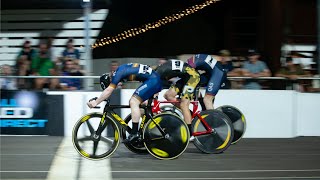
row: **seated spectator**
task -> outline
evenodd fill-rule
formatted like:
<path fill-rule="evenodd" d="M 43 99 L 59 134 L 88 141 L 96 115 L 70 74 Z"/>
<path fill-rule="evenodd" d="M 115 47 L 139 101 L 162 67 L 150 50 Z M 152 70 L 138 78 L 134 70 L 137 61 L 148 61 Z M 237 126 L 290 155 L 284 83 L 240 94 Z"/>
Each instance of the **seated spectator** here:
<path fill-rule="evenodd" d="M 249 50 L 248 61 L 244 63 L 242 71 L 243 71 L 243 76 L 252 78 L 254 79 L 249 79 L 245 81 L 244 88 L 247 89 L 262 89 L 262 87 L 261 85 L 256 78 L 263 77 L 267 77 L 271 76 L 270 70 L 264 62 L 260 60 L 260 53 L 255 50 Z"/>
<path fill-rule="evenodd" d="M 71 79 L 66 78 L 62 78 L 61 80 L 60 78 L 60 85 L 63 90 L 80 90 L 81 88 L 81 79 L 75 78 L 69 78 Z M 62 76 L 83 76 L 83 73 L 78 70 L 77 65 L 74 61 L 69 59 L 65 62 L 65 66 L 63 69 Z"/>
<path fill-rule="evenodd" d="M 31 47 L 31 42 L 27 40 L 27 41 L 24 42 L 22 50 L 19 53 L 16 60 L 16 66 L 15 64 L 16 71 L 16 75 L 21 76 L 26 76 L 30 75 L 31 71 L 31 62 L 33 58 L 34 58 L 36 54 L 36 50 Z M 22 89 L 23 88 L 30 88 L 31 84 L 31 80 L 29 79 L 24 79 L 20 78 L 19 80 L 18 78 L 18 87 Z"/>
<path fill-rule="evenodd" d="M 16 83 L 16 79 L 12 78 L 7 78 L 4 76 L 9 76 L 13 75 L 11 66 L 10 66 L 6 64 L 0 66 L 1 73 L 0 84 L 1 89 L 6 90 L 16 90 L 17 88 Z"/>
<path fill-rule="evenodd" d="M 80 64 L 80 52 L 79 50 L 74 48 L 73 39 L 71 38 L 69 38 L 68 42 L 67 40 L 67 45 L 66 49 L 62 52 L 62 56 L 64 60 L 65 63 L 69 59 L 74 61 L 78 64 Z"/>
<path fill-rule="evenodd" d="M 293 81 L 297 81 L 297 78 L 302 77 L 306 77 L 310 76 L 303 70 L 300 64 L 294 64 L 292 58 L 293 57 L 287 57 L 286 60 L 286 65 L 279 70 L 275 75 L 275 76 L 279 77 L 283 77 L 288 78 L 288 79 Z M 286 86 L 286 89 L 293 89 L 301 91 L 304 91 L 304 88 L 302 84 L 298 84 L 296 83 L 292 85 L 295 87 L 293 87 L 289 85 Z"/>
<path fill-rule="evenodd" d="M 39 46 L 39 52 L 36 57 L 32 60 L 31 68 L 32 70 L 32 74 L 38 76 L 51 76 L 57 75 L 54 64 L 48 56 L 47 45 L 43 43 L 42 42 Z M 36 79 L 35 80 L 35 89 L 42 89 L 46 87 L 47 86 L 51 89 L 56 89 L 58 85 L 59 80 L 50 78 L 51 79 L 45 78 L 38 78 Z"/>

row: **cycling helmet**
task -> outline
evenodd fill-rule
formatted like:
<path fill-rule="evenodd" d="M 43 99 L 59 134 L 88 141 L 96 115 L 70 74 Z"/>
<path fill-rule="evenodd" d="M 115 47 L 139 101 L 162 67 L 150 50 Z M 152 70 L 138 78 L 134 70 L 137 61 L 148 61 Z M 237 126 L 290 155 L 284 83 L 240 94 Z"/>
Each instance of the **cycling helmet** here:
<path fill-rule="evenodd" d="M 102 89 L 104 90 L 108 87 L 111 82 L 111 78 L 109 74 L 110 73 L 106 73 L 101 76 L 100 77 L 100 84 Z"/>

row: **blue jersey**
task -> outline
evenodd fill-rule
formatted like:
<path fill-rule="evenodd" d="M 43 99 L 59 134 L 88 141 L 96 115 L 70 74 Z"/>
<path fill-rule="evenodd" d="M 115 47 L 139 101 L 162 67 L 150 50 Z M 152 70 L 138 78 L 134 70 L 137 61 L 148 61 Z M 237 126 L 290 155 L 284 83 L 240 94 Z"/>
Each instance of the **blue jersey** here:
<path fill-rule="evenodd" d="M 209 55 L 205 54 L 196 54 L 187 60 L 188 64 L 192 67 L 196 69 L 197 71 L 201 70 L 205 71 L 205 73 L 201 75 L 201 80 L 200 84 L 203 85 L 207 86 L 206 90 L 206 94 L 213 95 L 215 96 L 218 92 L 221 87 L 222 86 L 223 86 L 226 79 L 226 73 L 223 69 L 220 62 L 219 62 L 213 57 Z"/>
<path fill-rule="evenodd" d="M 217 64 L 217 60 L 213 57 L 209 55 L 205 54 L 196 54 L 187 60 L 188 64 L 197 70 L 203 70 L 207 72 L 207 73 L 211 73 L 211 72 Z"/>
<path fill-rule="evenodd" d="M 129 64 L 124 64 L 119 66 L 115 72 L 113 74 L 111 80 L 111 86 L 116 87 L 116 86 L 120 81 L 125 80 L 129 80 L 133 81 L 134 80 L 143 82 L 154 76 L 155 76 L 155 72 L 152 69 L 152 68 L 147 65 L 140 64 L 136 63 L 127 63 Z"/>

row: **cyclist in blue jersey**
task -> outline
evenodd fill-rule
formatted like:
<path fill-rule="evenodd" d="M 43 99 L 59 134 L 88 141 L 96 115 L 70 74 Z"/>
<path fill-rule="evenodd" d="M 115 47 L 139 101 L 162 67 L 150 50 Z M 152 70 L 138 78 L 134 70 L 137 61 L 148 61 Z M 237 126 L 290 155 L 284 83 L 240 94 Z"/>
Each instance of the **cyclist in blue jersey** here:
<path fill-rule="evenodd" d="M 221 57 L 213 55 L 203 54 L 196 54 L 189 58 L 187 61 L 190 66 L 194 68 L 199 72 L 200 76 L 200 84 L 206 86 L 206 91 L 205 95 L 203 99 L 205 107 L 202 107 L 208 109 L 213 109 L 213 101 L 219 90 L 224 84 L 225 81 L 227 77 L 227 73 L 226 72 L 222 67 L 222 66 L 219 61 Z"/>
<path fill-rule="evenodd" d="M 100 78 L 100 83 L 103 90 L 102 94 L 95 100 L 88 102 L 87 105 L 91 108 L 95 107 L 99 104 L 106 99 L 108 99 L 119 82 L 125 80 L 135 80 L 143 82 L 142 85 L 137 88 L 134 93 L 130 99 L 129 104 L 131 109 L 132 121 L 133 122 L 132 129 L 128 138 L 129 141 L 133 141 L 139 138 L 138 127 L 139 120 L 141 116 L 139 105 L 143 102 L 151 97 L 155 94 L 161 91 L 162 87 L 162 83 L 161 82 L 160 77 L 152 68 L 147 65 L 140 64 L 136 63 L 130 63 L 128 64 L 120 65 L 116 70 L 111 76 L 107 73 L 102 75 Z"/>

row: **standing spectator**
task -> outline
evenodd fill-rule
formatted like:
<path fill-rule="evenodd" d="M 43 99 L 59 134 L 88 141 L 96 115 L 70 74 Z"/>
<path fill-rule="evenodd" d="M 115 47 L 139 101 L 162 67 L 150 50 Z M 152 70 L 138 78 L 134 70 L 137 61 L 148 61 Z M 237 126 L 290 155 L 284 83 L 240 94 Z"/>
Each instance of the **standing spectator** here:
<path fill-rule="evenodd" d="M 65 62 L 70 59 L 74 61 L 78 64 L 79 64 L 80 58 L 80 54 L 79 50 L 74 48 L 73 39 L 71 38 L 69 38 L 67 42 L 67 46 L 65 50 L 62 53 L 63 59 L 64 57 L 64 62 Z"/>
<path fill-rule="evenodd" d="M 307 73 L 303 70 L 300 64 L 294 64 L 292 58 L 293 57 L 287 57 L 286 60 L 286 65 L 279 70 L 275 75 L 275 76 L 280 77 L 284 77 L 289 79 L 289 80 L 297 82 L 297 78 L 302 77 L 308 77 Z M 293 87 L 288 85 L 287 84 L 286 89 L 293 89 L 301 91 L 304 91 L 304 88 L 302 84 L 293 83 Z"/>
<path fill-rule="evenodd" d="M 244 88 L 247 89 L 262 89 L 262 86 L 261 86 L 256 78 L 263 77 L 267 77 L 271 76 L 270 70 L 264 62 L 260 60 L 260 53 L 255 50 L 251 49 L 250 48 L 248 58 L 249 60 L 243 64 L 243 75 L 246 77 L 250 77 L 254 79 L 249 79 L 245 81 Z"/>
<path fill-rule="evenodd" d="M 47 44 L 41 43 L 39 46 L 39 52 L 37 56 L 32 60 L 32 64 L 31 66 L 33 75 L 42 76 L 44 76 L 57 75 L 57 74 L 54 68 L 55 68 L 54 64 L 48 56 L 48 53 Z M 36 79 L 35 80 L 35 88 L 37 89 L 41 89 L 48 85 L 50 89 L 55 89 L 58 85 L 59 80 L 57 79 L 38 78 Z"/>
<path fill-rule="evenodd" d="M 11 66 L 10 66 L 6 64 L 0 66 L 1 73 L 0 84 L 0 88 L 2 89 L 9 90 L 13 90 L 17 89 L 16 84 L 16 79 L 8 78 L 4 77 L 6 76 L 10 76 L 13 75 L 12 71 Z"/>
<path fill-rule="evenodd" d="M 110 67 L 110 72 L 113 73 L 116 71 L 119 66 L 119 62 L 115 60 L 113 60 L 112 62 L 111 60 Z"/>
<path fill-rule="evenodd" d="M 229 50 L 223 50 L 219 51 L 219 56 L 221 57 L 219 62 L 220 62 L 224 71 L 227 72 L 227 76 L 230 77 L 235 76 L 239 76 L 241 71 L 239 68 L 234 68 L 232 61 L 231 54 Z M 230 80 L 226 79 L 225 84 L 226 85 L 220 88 L 222 89 L 231 89 L 231 84 Z"/>
<path fill-rule="evenodd" d="M 167 62 L 168 60 L 164 58 L 159 58 L 158 61 L 158 65 L 161 65 Z"/>
<path fill-rule="evenodd" d="M 65 90 L 80 90 L 81 88 L 81 79 L 75 78 L 66 79 L 68 78 L 63 78 L 61 79 L 60 80 L 60 84 L 62 89 Z M 83 73 L 78 70 L 74 61 L 70 59 L 65 62 L 65 66 L 63 71 L 62 74 L 64 76 L 83 76 Z"/>
<path fill-rule="evenodd" d="M 111 60 L 110 67 L 110 71 L 112 75 L 115 71 L 116 71 L 119 66 L 120 65 L 118 61 L 114 60 L 112 62 Z M 117 84 L 117 88 L 119 89 L 123 88 L 123 84 L 124 83 L 120 82 Z M 133 80 L 131 79 L 129 78 L 129 80 Z"/>
<path fill-rule="evenodd" d="M 31 47 L 31 42 L 27 40 L 23 44 L 22 50 L 19 53 L 16 60 L 16 64 L 15 66 L 16 70 L 16 74 L 19 76 L 26 76 L 30 75 L 31 71 L 31 63 L 32 59 L 36 56 L 36 50 Z M 18 78 L 18 87 L 22 89 L 23 88 L 30 88 L 31 84 L 31 80 L 29 79 L 24 79 L 20 78 L 19 80 Z"/>

